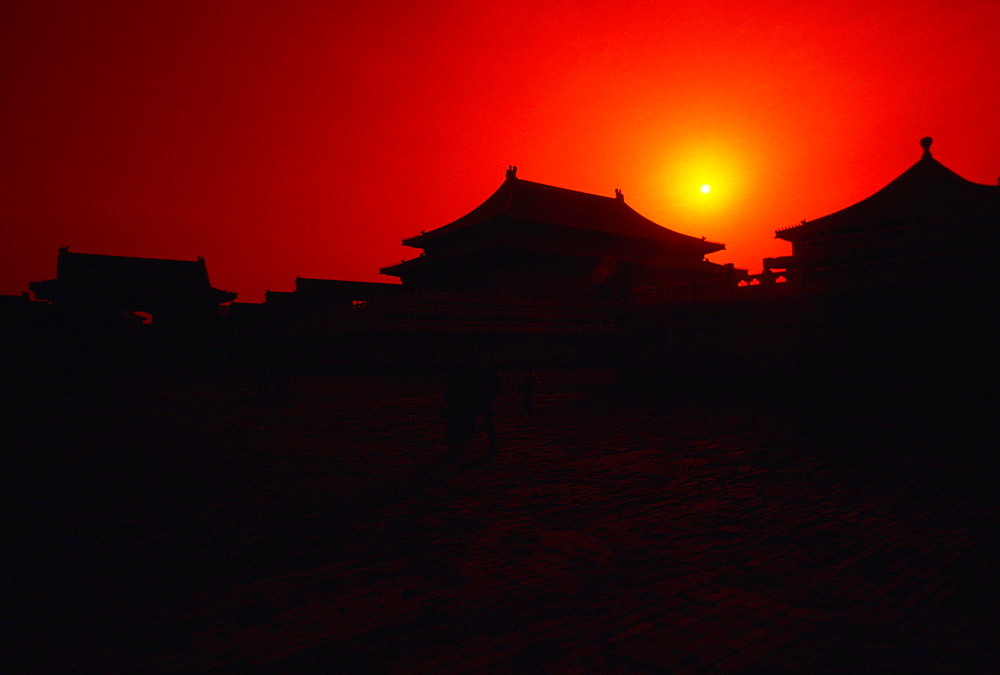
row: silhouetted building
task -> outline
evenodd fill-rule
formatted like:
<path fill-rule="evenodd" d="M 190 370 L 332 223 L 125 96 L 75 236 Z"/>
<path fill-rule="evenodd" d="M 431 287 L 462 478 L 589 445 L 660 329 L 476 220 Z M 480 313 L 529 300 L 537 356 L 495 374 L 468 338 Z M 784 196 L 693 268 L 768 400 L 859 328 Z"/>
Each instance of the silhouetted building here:
<path fill-rule="evenodd" d="M 0 359 L 0 380 L 5 368 L 26 366 L 39 355 L 43 354 L 47 351 L 43 345 L 45 334 L 49 332 L 52 321 L 52 306 L 47 303 L 32 301 L 27 292 L 20 295 L 0 295 L 0 337 L 0 348 L 5 358 Z"/>
<path fill-rule="evenodd" d="M 54 315 L 52 326 L 61 344 L 57 350 L 65 362 L 102 368 L 118 364 L 140 363 L 156 356 L 161 363 L 202 369 L 220 358 L 219 305 L 234 300 L 237 294 L 213 288 L 210 284 L 204 259 L 186 261 L 75 253 L 64 247 L 59 250 L 56 279 L 29 283 L 37 299 L 51 302 Z"/>
<path fill-rule="evenodd" d="M 515 167 L 509 167 L 504 183 L 484 203 L 454 222 L 403 240 L 403 244 L 424 250 L 420 256 L 380 270 L 385 274 L 399 277 L 407 290 L 603 301 L 637 300 L 658 301 L 706 299 L 725 295 L 746 272 L 706 261 L 704 256 L 725 249 L 724 245 L 672 231 L 647 219 L 627 205 L 620 190 L 610 198 L 518 179 Z"/>
<path fill-rule="evenodd" d="M 70 305 L 91 308 L 107 308 L 117 311 L 149 313 L 155 317 L 160 314 L 177 315 L 196 315 L 216 312 L 218 305 L 236 299 L 236 294 L 214 288 L 210 285 L 205 260 L 200 257 L 194 261 L 171 260 L 117 256 L 71 252 L 66 246 L 59 250 L 57 265 L 57 279 L 31 282 L 29 286 L 37 298 L 61 305 Z"/>
<path fill-rule="evenodd" d="M 266 303 L 271 307 L 292 309 L 323 308 L 356 309 L 366 306 L 369 302 L 397 297 L 402 290 L 402 286 L 397 284 L 337 280 L 296 277 L 295 291 L 266 291 Z"/>
<path fill-rule="evenodd" d="M 372 367 L 444 367 L 469 344 L 481 347 L 500 363 L 567 364 L 588 363 L 596 359 L 607 360 L 617 339 L 618 321 L 604 305 L 561 298 L 529 297 L 412 290 L 401 285 L 297 278 L 295 292 L 268 291 L 263 305 L 232 303 L 228 321 L 236 337 L 252 337 L 255 333 L 284 334 L 284 342 L 295 355 L 295 361 L 305 367 L 338 370 Z"/>
<path fill-rule="evenodd" d="M 649 304 L 727 299 L 746 271 L 705 261 L 705 255 L 724 249 L 724 245 L 670 231 L 643 217 L 626 204 L 620 190 L 613 199 L 518 179 L 512 166 L 500 188 L 480 206 L 455 222 L 403 241 L 424 251 L 420 257 L 380 270 L 401 279 L 401 285 L 298 278 L 294 292 L 267 292 L 265 305 L 250 312 L 234 307 L 243 324 L 281 326 L 300 361 L 326 368 L 446 366 L 464 346 L 476 345 L 496 363 L 559 366 L 616 362 L 620 348 L 622 316 L 635 301 Z"/>
<path fill-rule="evenodd" d="M 866 288 L 943 281 L 952 281 L 992 274 L 1000 229 L 1000 186 L 979 184 L 966 180 L 934 159 L 930 151 L 931 137 L 920 141 L 924 151 L 921 159 L 888 185 L 864 200 L 832 214 L 777 231 L 775 236 L 792 243 L 792 256 L 764 259 L 765 275 L 782 273 L 791 286 L 804 290 Z"/>
<path fill-rule="evenodd" d="M 0 317 L 3 317 L 5 325 L 16 325 L 26 323 L 34 309 L 39 308 L 39 303 L 32 303 L 31 299 L 26 292 L 19 295 L 0 295 Z"/>

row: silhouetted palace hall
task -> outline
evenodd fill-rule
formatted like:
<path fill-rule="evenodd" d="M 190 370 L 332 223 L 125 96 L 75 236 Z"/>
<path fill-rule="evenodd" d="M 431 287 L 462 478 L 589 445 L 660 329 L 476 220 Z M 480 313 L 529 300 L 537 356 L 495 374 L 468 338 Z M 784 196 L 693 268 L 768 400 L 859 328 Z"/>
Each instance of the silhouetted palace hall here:
<path fill-rule="evenodd" d="M 49 303 L 7 302 L 12 316 L 48 316 L 51 323 L 95 333 L 138 312 L 150 313 L 162 349 L 202 349 L 229 334 L 235 343 L 278 341 L 298 359 L 343 364 L 446 364 L 461 344 L 480 344 L 508 363 L 554 364 L 642 362 L 712 364 L 729 372 L 796 367 L 796 355 L 818 350 L 817 336 L 870 334 L 855 327 L 904 321 L 948 307 L 960 314 L 995 295 L 994 271 L 1000 227 L 1000 186 L 971 183 L 931 156 L 931 138 L 924 138 L 919 160 L 881 190 L 843 210 L 775 232 L 792 245 L 792 255 L 765 259 L 760 275 L 707 261 L 706 256 L 724 249 L 724 245 L 664 228 L 631 209 L 620 190 L 606 197 L 525 180 L 510 166 L 502 184 L 480 205 L 455 221 L 402 240 L 421 254 L 380 270 L 401 280 L 400 284 L 297 278 L 294 291 L 267 291 L 265 304 L 228 303 L 236 295 L 210 287 L 204 261 L 175 261 L 59 252 L 57 279 L 30 284 L 37 298 Z M 882 309 L 848 322 L 848 308 L 863 304 Z M 911 316 L 891 318 L 892 311 L 908 303 Z M 937 305 L 920 305 L 920 297 L 938 297 Z M 62 328 L 69 346 L 79 339 Z M 957 325 L 953 316 L 941 324 Z"/>
<path fill-rule="evenodd" d="M 622 193 L 617 189 L 614 199 L 519 179 L 515 167 L 509 167 L 504 183 L 482 204 L 456 221 L 403 240 L 403 244 L 424 250 L 419 257 L 381 269 L 384 274 L 400 277 L 406 290 L 459 292 L 476 294 L 615 301 L 643 298 L 651 300 L 704 298 L 723 295 L 738 273 L 733 267 L 705 261 L 705 255 L 725 249 L 725 245 L 671 231 L 647 219 L 626 204 Z"/>
<path fill-rule="evenodd" d="M 781 270 L 792 286 L 800 290 L 874 288 L 956 280 L 984 274 L 995 265 L 1000 217 L 1000 186 L 979 184 L 966 180 L 934 159 L 930 151 L 932 138 L 920 140 L 924 151 L 920 160 L 883 188 L 864 200 L 831 214 L 776 232 L 776 237 L 792 242 L 792 256 L 764 259 L 764 271 Z"/>

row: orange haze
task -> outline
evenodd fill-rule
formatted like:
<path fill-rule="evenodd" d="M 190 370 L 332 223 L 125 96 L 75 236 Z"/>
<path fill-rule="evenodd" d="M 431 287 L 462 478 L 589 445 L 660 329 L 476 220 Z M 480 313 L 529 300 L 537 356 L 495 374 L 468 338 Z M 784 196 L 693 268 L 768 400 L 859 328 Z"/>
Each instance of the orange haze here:
<path fill-rule="evenodd" d="M 154 2 L 8 2 L 0 12 L 2 160 L 0 293 L 20 293 L 30 281 L 53 277 L 60 244 L 82 252 L 189 259 L 205 255 L 214 286 L 238 292 L 243 301 L 260 301 L 265 289 L 290 290 L 297 276 L 389 281 L 377 269 L 413 254 L 399 240 L 458 218 L 497 188 L 509 163 L 526 179 L 611 196 L 618 187 L 636 210 L 666 227 L 728 244 L 710 259 L 758 271 L 762 257 L 788 253 L 773 230 L 847 206 L 883 186 L 920 157 L 919 138 L 933 135 L 935 157 L 973 182 L 994 183 L 1000 173 L 999 3 L 995 0 L 841 0 L 830 2 L 712 0 L 692 3 L 579 1 L 326 2 L 241 0 Z"/>

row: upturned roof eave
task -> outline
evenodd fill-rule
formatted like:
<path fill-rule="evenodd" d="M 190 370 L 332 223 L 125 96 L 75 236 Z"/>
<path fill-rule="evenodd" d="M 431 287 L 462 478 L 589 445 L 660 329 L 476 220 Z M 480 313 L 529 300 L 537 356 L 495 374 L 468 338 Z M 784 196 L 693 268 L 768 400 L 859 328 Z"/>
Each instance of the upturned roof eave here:
<path fill-rule="evenodd" d="M 530 223 L 550 227 L 565 227 L 576 228 L 610 236 L 618 236 L 637 241 L 660 245 L 678 246 L 684 248 L 693 249 L 702 255 L 709 255 L 726 249 L 725 244 L 682 234 L 661 226 L 665 233 L 664 237 L 652 237 L 621 234 L 595 228 L 589 228 L 584 226 L 529 219 L 500 211 L 492 217 L 502 216 L 526 223 Z M 432 231 L 404 240 L 402 244 L 416 248 L 423 249 L 425 243 L 454 233 L 458 230 L 453 229 L 448 232 L 440 233 Z M 480 220 L 463 223 L 463 227 L 475 225 L 488 221 L 490 217 Z"/>
<path fill-rule="evenodd" d="M 1000 195 L 1000 187 L 976 183 L 966 179 L 942 164 L 927 152 L 921 159 L 893 180 L 869 196 L 842 209 L 803 223 L 775 231 L 775 237 L 789 241 L 795 241 L 812 232 L 842 223 L 846 224 L 859 219 L 877 217 L 883 214 L 905 214 L 915 209 L 913 202 L 929 194 L 939 195 L 939 199 L 949 203 L 977 197 L 995 192 Z"/>
<path fill-rule="evenodd" d="M 446 224 L 428 231 L 423 231 L 419 234 L 402 240 L 404 245 L 416 248 L 423 248 L 422 243 L 431 240 L 439 238 L 469 226 L 484 222 L 502 213 L 502 200 L 510 201 L 510 188 L 508 179 L 483 202 L 471 211 L 457 219 Z M 507 194 L 503 194 L 506 188 Z"/>

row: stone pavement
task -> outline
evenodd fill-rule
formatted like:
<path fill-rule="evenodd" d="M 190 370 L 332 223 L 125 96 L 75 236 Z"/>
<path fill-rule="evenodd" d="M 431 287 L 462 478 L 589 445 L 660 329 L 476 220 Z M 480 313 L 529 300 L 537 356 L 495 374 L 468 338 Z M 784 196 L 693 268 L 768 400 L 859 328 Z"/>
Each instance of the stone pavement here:
<path fill-rule="evenodd" d="M 1000 656 L 996 475 L 969 433 L 956 448 L 953 437 L 885 424 L 860 424 L 786 400 L 731 396 L 660 399 L 622 394 L 607 386 L 608 373 L 545 373 L 534 413 L 521 413 L 514 385 L 502 392 L 496 416 L 504 447 L 498 460 L 483 463 L 484 442 L 460 466 L 442 464 L 441 377 L 428 375 L 316 378 L 298 382 L 289 401 L 255 402 L 241 381 L 133 383 L 60 406 L 24 412 L 17 500 L 10 613 L 18 618 L 9 654 L 32 671 L 233 670 L 362 672 L 811 671 L 994 672 Z"/>

